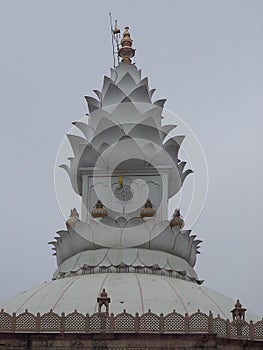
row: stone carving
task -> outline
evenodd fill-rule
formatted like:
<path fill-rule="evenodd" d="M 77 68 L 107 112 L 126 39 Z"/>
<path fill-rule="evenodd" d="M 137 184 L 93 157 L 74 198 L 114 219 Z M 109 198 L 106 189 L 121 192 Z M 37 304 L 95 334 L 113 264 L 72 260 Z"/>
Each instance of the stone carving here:
<path fill-rule="evenodd" d="M 242 307 L 242 306 L 239 300 L 237 300 L 235 306 L 236 307 L 232 310 L 231 311 L 233 318 L 233 320 L 238 320 L 236 321 L 240 320 L 238 321 L 242 320 L 245 320 L 245 315 L 246 309 Z"/>
<path fill-rule="evenodd" d="M 210 311 L 208 315 L 198 311 L 190 315 L 186 314 L 182 315 L 174 311 L 165 315 L 157 315 L 149 311 L 141 315 L 137 313 L 135 315 L 127 314 L 125 310 L 121 313 L 116 315 L 103 314 L 104 324 L 103 322 L 97 332 L 101 333 L 105 332 L 105 328 L 101 327 L 108 321 L 112 320 L 112 327 L 110 333 L 123 333 L 128 332 L 132 334 L 139 333 L 145 333 L 145 328 L 149 332 L 159 333 L 157 330 L 163 329 L 163 333 L 169 334 L 184 333 L 190 334 L 198 332 L 205 334 L 213 332 L 219 337 L 226 338 L 248 339 L 263 340 L 263 321 L 261 320 L 255 322 L 251 321 L 249 323 L 244 319 L 230 321 L 224 319 L 219 316 L 214 317 Z M 24 333 L 25 326 L 20 328 L 16 328 L 17 322 L 17 318 L 21 315 L 10 315 L 2 310 L 0 312 L 0 333 Z M 61 326 L 62 319 L 65 315 L 58 316 L 53 322 L 55 333 L 69 333 L 76 332 L 76 324 L 79 322 L 79 313 L 72 314 L 73 319 L 72 328 L 68 327 L 62 331 Z M 93 341 L 92 345 L 94 349 L 108 349 L 108 344 L 104 341 Z M 83 342 L 79 339 L 72 339 L 69 346 L 78 347 L 84 347 Z M 14 318 L 14 329 L 11 324 L 6 328 L 5 318 L 7 315 Z M 45 341 L 45 348 L 54 348 L 55 344 L 53 339 L 49 339 Z M 92 317 L 99 314 L 87 315 L 83 315 L 88 325 Z M 38 333 L 37 320 L 30 333 Z M 80 327 L 77 331 L 79 333 L 86 333 L 86 331 Z M 107 294 L 104 289 L 101 294 L 103 299 Z M 241 309 L 237 302 L 234 309 Z M 39 315 L 41 318 L 45 315 Z M 92 334 L 92 331 L 87 332 Z"/>
<path fill-rule="evenodd" d="M 124 203 L 130 201 L 133 197 L 133 193 L 131 187 L 129 185 L 125 184 L 122 183 L 122 185 L 117 187 L 114 191 L 114 196 L 119 200 Z"/>
<path fill-rule="evenodd" d="M 102 202 L 98 199 L 97 203 L 96 203 L 95 207 L 92 211 L 92 216 L 95 218 L 100 218 L 108 216 L 107 211 L 104 206 Z"/>
<path fill-rule="evenodd" d="M 180 229 L 184 227 L 184 220 L 181 218 L 180 209 L 176 209 L 171 220 L 170 221 L 170 226 L 173 227 L 178 226 Z"/>
<path fill-rule="evenodd" d="M 69 228 L 73 228 L 75 224 L 79 221 L 79 213 L 78 213 L 76 208 L 72 208 L 74 209 L 71 209 L 69 218 L 66 222 L 66 227 Z"/>
<path fill-rule="evenodd" d="M 145 207 L 141 209 L 140 215 L 142 218 L 147 217 L 153 217 L 155 215 L 156 211 L 153 207 L 152 203 L 151 203 L 150 199 L 148 199 L 145 204 L 144 206 Z"/>
<path fill-rule="evenodd" d="M 109 305 L 111 301 L 110 298 L 109 298 L 107 293 L 103 287 L 102 293 L 101 291 L 99 298 L 98 296 L 97 301 L 97 302 L 99 306 L 99 312 L 102 312 L 102 306 L 105 306 L 107 315 L 109 312 Z"/>

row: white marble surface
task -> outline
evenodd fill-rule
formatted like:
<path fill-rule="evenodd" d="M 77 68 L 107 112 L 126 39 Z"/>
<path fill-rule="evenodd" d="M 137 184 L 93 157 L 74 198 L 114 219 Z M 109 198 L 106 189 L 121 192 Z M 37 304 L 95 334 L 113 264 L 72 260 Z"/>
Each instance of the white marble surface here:
<path fill-rule="evenodd" d="M 138 311 L 141 314 L 151 309 L 151 311 L 158 314 L 162 313 L 166 314 L 175 309 L 179 313 L 183 314 L 187 313 L 191 314 L 199 310 L 207 314 L 210 310 L 216 317 L 219 313 L 222 318 L 227 318 L 231 319 L 231 315 L 230 311 L 234 308 L 235 301 L 217 292 L 194 283 L 168 277 L 155 275 L 124 273 L 112 273 L 108 274 L 100 273 L 101 274 L 86 275 L 66 278 L 45 283 L 41 285 L 19 294 L 1 307 L 9 313 L 15 312 L 20 313 L 26 309 L 35 314 L 39 312 L 42 314 L 52 309 L 59 314 L 63 312 L 70 313 L 76 309 L 82 313 L 93 313 L 97 311 L 97 298 L 104 287 L 111 299 L 110 312 L 119 313 L 124 309 L 133 314 Z M 248 311 L 246 312 L 246 320 L 260 320 L 257 316 Z"/>

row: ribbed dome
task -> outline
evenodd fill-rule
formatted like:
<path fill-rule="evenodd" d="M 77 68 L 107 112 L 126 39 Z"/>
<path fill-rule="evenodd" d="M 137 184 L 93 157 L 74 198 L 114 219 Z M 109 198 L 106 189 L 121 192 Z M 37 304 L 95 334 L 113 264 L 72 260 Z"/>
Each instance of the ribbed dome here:
<path fill-rule="evenodd" d="M 148 311 L 148 309 L 157 314 L 163 313 L 167 314 L 173 310 L 184 315 L 186 313 L 191 314 L 199 310 L 207 314 L 211 311 L 215 318 L 219 313 L 222 318 L 231 318 L 231 311 L 235 304 L 234 300 L 212 290 L 194 283 L 185 281 L 175 278 L 164 276 L 146 274 L 124 273 L 111 273 L 107 274 L 101 273 L 100 274 L 76 276 L 48 282 L 21 293 L 2 306 L 9 313 L 15 312 L 20 313 L 26 309 L 35 314 L 39 312 L 43 314 L 51 309 L 58 314 L 64 312 L 68 314 L 76 309 L 83 314 L 97 312 L 97 298 L 102 288 L 105 288 L 111 300 L 110 309 L 114 314 L 121 313 L 123 309 L 132 314 L 138 313 L 141 314 Z M 246 317 L 247 320 L 257 320 L 258 318 L 247 310 Z"/>

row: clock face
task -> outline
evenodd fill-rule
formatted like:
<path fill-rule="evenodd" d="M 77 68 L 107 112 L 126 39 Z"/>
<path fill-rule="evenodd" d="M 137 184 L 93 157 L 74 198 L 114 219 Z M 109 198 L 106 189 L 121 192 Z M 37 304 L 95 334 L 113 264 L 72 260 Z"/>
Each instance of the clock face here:
<path fill-rule="evenodd" d="M 133 197 L 133 192 L 130 185 L 124 184 L 121 186 L 117 186 L 114 190 L 114 196 L 119 200 L 124 203 L 130 201 Z"/>

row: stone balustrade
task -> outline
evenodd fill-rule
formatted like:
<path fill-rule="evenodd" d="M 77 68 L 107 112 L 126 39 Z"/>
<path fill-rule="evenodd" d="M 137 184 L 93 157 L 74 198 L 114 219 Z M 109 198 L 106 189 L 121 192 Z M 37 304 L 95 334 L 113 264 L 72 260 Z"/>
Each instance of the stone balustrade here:
<path fill-rule="evenodd" d="M 35 315 L 27 311 L 19 314 L 10 314 L 1 309 L 0 314 L 0 333 L 153 333 L 157 334 L 190 333 L 214 333 L 219 337 L 258 340 L 263 340 L 263 319 L 256 322 L 241 320 L 228 321 L 218 316 L 214 318 L 211 312 L 207 315 L 199 311 L 190 315 L 186 314 L 182 315 L 174 311 L 166 315 L 162 314 L 158 315 L 149 311 L 141 315 L 137 313 L 133 315 L 125 311 L 116 315 L 103 312 L 85 315 L 75 311 L 66 315 L 63 312 L 60 316 L 51 310 L 48 313 Z"/>

